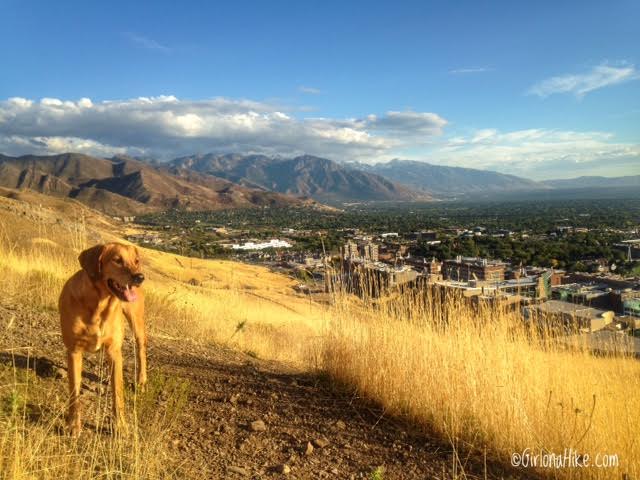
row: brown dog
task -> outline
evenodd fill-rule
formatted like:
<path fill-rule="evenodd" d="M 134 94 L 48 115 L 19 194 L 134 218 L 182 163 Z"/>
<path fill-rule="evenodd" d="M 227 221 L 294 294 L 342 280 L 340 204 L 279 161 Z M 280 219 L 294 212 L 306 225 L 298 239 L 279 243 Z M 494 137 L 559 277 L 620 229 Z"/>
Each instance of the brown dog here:
<path fill-rule="evenodd" d="M 134 246 L 117 243 L 111 243 L 104 245 L 97 245 L 82 252 L 78 258 L 82 269 L 74 274 L 65 284 L 59 299 L 59 308 L 63 340 L 67 349 L 68 373 L 70 397 L 67 421 L 72 435 L 78 435 L 81 429 L 80 408 L 79 402 L 81 383 L 83 352 L 97 352 L 104 345 L 110 364 L 114 419 L 117 426 L 126 427 L 124 412 L 122 343 L 124 336 L 124 315 L 133 330 L 137 345 L 138 369 L 137 383 L 142 386 L 146 383 L 146 339 L 143 316 L 144 310 L 144 295 L 140 286 L 144 280 L 138 249 Z"/>

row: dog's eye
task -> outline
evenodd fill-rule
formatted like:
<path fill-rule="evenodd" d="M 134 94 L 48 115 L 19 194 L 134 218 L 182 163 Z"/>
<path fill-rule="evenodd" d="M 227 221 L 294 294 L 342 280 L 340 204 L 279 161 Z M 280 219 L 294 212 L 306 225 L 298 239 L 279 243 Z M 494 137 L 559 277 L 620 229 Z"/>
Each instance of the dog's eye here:
<path fill-rule="evenodd" d="M 114 257 L 114 262 L 119 265 L 122 265 L 123 263 L 123 261 L 121 257 L 116 257 L 115 259 Z"/>

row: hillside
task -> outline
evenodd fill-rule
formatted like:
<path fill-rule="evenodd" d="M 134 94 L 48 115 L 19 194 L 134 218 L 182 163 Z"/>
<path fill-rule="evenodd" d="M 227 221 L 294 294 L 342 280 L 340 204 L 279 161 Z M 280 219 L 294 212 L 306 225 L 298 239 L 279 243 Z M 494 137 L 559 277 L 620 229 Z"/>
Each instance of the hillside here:
<path fill-rule="evenodd" d="M 78 268 L 77 253 L 88 245 L 117 239 L 123 232 L 110 220 L 76 202 L 25 191 L 18 199 L 0 198 L 0 324 L 0 383 L 3 387 L 0 408 L 0 478 L 84 479 L 146 478 L 272 478 L 290 470 L 290 478 L 373 478 L 374 472 L 392 479 L 455 478 L 460 464 L 452 447 L 354 394 L 351 389 L 340 389 L 317 373 L 328 310 L 293 291 L 294 281 L 264 268 L 230 262 L 194 259 L 143 249 L 149 337 L 150 384 L 146 393 L 128 392 L 128 409 L 134 429 L 130 436 L 111 437 L 108 426 L 109 406 L 107 372 L 99 354 L 86 356 L 82 393 L 86 432 L 77 441 L 63 435 L 66 367 L 56 308 L 57 295 L 65 279 Z M 490 472 L 480 459 L 465 459 L 464 471 L 485 478 L 501 478 L 503 469 L 492 464 Z M 133 343 L 125 342 L 125 378 L 133 378 Z M 262 421 L 264 426 L 252 427 L 254 421 Z"/>
<path fill-rule="evenodd" d="M 85 432 L 77 442 L 63 434 L 66 374 L 56 303 L 62 284 L 78 267 L 77 254 L 89 245 L 123 237 L 125 227 L 71 199 L 48 196 L 25 190 L 0 199 L 0 383 L 0 478 L 14 479 L 219 478 L 270 478 L 288 472 L 291 478 L 383 478 L 412 480 L 418 478 L 551 478 L 566 479 L 637 478 L 640 468 L 640 448 L 634 440 L 638 427 L 640 365 L 636 359 L 594 357 L 581 340 L 556 342 L 525 325 L 519 314 L 499 307 L 475 309 L 458 297 L 436 298 L 430 289 L 364 302 L 340 292 L 319 299 L 294 293 L 295 280 L 262 268 L 228 261 L 202 260 L 142 249 L 147 299 L 146 318 L 149 334 L 150 385 L 145 393 L 127 390 L 127 409 L 132 427 L 129 435 L 110 436 L 107 370 L 100 354 L 86 357 L 82 399 L 85 409 Z M 509 468 L 512 453 L 541 449 L 560 454 L 568 447 L 589 455 L 616 454 L 616 463 L 605 469 Z M 133 344 L 125 343 L 126 379 L 133 378 Z"/>
<path fill-rule="evenodd" d="M 28 189 L 56 196 L 74 198 L 96 209 L 112 215 L 131 215 L 174 208 L 190 210 L 212 210 L 231 207 L 282 206 L 300 204 L 305 201 L 285 195 L 244 187 L 219 178 L 188 175 L 178 171 L 172 172 L 165 168 L 157 168 L 145 163 L 126 157 L 115 157 L 111 159 L 98 158 L 80 154 L 69 153 L 52 156 L 33 156 L 11 157 L 0 155 L 0 186 L 15 189 Z"/>
<path fill-rule="evenodd" d="M 233 154 L 223 155 L 207 154 L 179 158 L 169 162 L 172 168 L 190 169 L 198 172 L 225 178 L 233 182 L 252 187 L 258 187 L 283 193 L 309 197 L 324 203 L 332 203 L 362 201 L 409 201 L 430 199 L 429 194 L 416 192 L 405 186 L 376 174 L 353 169 L 328 159 L 307 155 L 291 158 L 273 158 L 261 155 L 246 155 Z"/>
<path fill-rule="evenodd" d="M 423 162 L 396 159 L 386 163 L 379 163 L 371 165 L 361 163 L 353 165 L 364 171 L 377 174 L 415 189 L 430 192 L 436 195 L 453 196 L 477 193 L 518 191 L 523 190 L 538 190 L 548 188 L 543 184 L 519 177 L 496 172 L 467 168 L 436 165 Z"/>

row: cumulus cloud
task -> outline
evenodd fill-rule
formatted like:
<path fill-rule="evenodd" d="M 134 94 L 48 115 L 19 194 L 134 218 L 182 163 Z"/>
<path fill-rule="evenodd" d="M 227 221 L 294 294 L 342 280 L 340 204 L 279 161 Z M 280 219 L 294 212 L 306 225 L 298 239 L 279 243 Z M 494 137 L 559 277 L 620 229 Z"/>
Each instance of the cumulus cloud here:
<path fill-rule="evenodd" d="M 440 116 L 434 113 L 406 111 L 389 111 L 383 116 L 370 115 L 365 119 L 364 124 L 366 127 L 376 131 L 384 132 L 396 135 L 413 137 L 418 136 L 428 136 L 441 135 L 448 122 Z"/>
<path fill-rule="evenodd" d="M 612 66 L 605 63 L 594 67 L 590 71 L 580 74 L 569 74 L 552 77 L 536 84 L 531 87 L 527 93 L 544 98 L 554 94 L 567 93 L 572 94 L 579 98 L 583 97 L 588 93 L 598 89 L 622 83 L 627 81 L 640 79 L 640 75 L 633 65 L 628 65 Z"/>
<path fill-rule="evenodd" d="M 448 120 L 435 113 L 410 111 L 389 111 L 384 114 L 345 119 L 303 117 L 281 105 L 239 99 L 217 98 L 205 100 L 183 100 L 171 95 L 98 102 L 85 97 L 74 101 L 51 98 L 37 100 L 15 97 L 0 102 L 0 153 L 15 155 L 32 153 L 49 154 L 71 151 L 106 157 L 116 154 L 138 155 L 166 159 L 196 153 L 256 153 L 287 156 L 307 153 L 339 160 L 382 161 L 397 157 L 424 159 L 437 163 L 496 170 L 534 177 L 545 175 L 561 176 L 560 171 L 586 174 L 608 167 L 610 175 L 636 172 L 640 159 L 640 145 L 616 142 L 610 133 L 529 129 L 505 132 L 495 129 L 479 129 L 467 135 L 445 136 Z"/>
<path fill-rule="evenodd" d="M 361 119 L 296 118 L 279 106 L 261 102 L 216 98 L 208 100 L 181 100 L 172 95 L 113 101 L 94 102 L 86 97 L 76 101 L 45 98 L 38 101 L 22 98 L 13 98 L 0 102 L 0 149 L 8 153 L 44 153 L 72 150 L 93 154 L 126 153 L 141 154 L 165 158 L 197 152 L 235 152 L 292 155 L 306 153 L 341 158 L 365 160 L 382 157 L 401 142 L 398 138 L 423 138 L 440 135 L 447 121 L 433 113 L 392 111 L 380 116 L 371 115 Z"/>

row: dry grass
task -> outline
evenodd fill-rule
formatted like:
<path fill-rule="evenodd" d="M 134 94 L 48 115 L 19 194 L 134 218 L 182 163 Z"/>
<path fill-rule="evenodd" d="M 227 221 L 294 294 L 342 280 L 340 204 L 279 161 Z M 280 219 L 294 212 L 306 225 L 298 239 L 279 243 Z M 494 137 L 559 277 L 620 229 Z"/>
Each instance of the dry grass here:
<path fill-rule="evenodd" d="M 171 430 L 178 410 L 182 408 L 186 400 L 186 384 L 157 376 L 150 378 L 150 390 L 142 396 L 128 392 L 127 399 L 134 414 L 132 433 L 127 435 L 111 435 L 110 430 L 110 398 L 103 392 L 87 415 L 95 425 L 77 440 L 64 434 L 63 419 L 65 404 L 64 386 L 47 383 L 40 379 L 31 371 L 2 365 L 0 373 L 0 479 L 65 479 L 180 478 L 180 464 L 168 455 L 166 433 Z M 160 389 L 169 392 L 171 401 L 159 410 L 155 400 Z"/>
<path fill-rule="evenodd" d="M 598 454 L 617 454 L 618 468 L 550 468 L 538 470 L 555 478 L 621 478 L 624 473 L 635 479 L 640 472 L 640 445 L 636 440 L 640 419 L 637 414 L 640 410 L 640 364 L 632 358 L 597 358 L 576 342 L 569 348 L 526 326 L 519 315 L 495 308 L 473 309 L 459 297 L 437 298 L 437 290 L 425 290 L 397 296 L 394 301 L 364 308 L 342 307 L 333 317 L 324 351 L 323 367 L 338 381 L 353 386 L 362 394 L 382 404 L 389 414 L 401 414 L 437 432 L 461 452 L 480 454 L 510 465 L 512 453 L 528 450 L 531 455 L 547 452 L 562 454 L 569 449 L 582 454 L 590 454 L 592 466 Z M 459 467 L 465 466 L 461 457 Z"/>
<path fill-rule="evenodd" d="M 570 447 L 595 459 L 597 454 L 617 454 L 619 468 L 572 468 L 543 470 L 548 476 L 562 478 L 621 478 L 623 472 L 636 479 L 640 474 L 640 448 L 635 436 L 640 426 L 640 363 L 628 358 L 595 358 L 581 348 L 566 350 L 523 326 L 520 316 L 489 308 L 476 312 L 457 298 L 433 300 L 431 290 L 398 296 L 389 302 L 360 302 L 338 293 L 331 308 L 322 307 L 292 293 L 293 281 L 260 268 L 229 262 L 199 260 L 146 250 L 144 254 L 148 276 L 148 322 L 152 334 L 190 337 L 195 341 L 213 341 L 228 344 L 261 357 L 288 361 L 308 369 L 322 368 L 337 380 L 383 405 L 389 414 L 402 414 L 438 433 L 461 452 L 457 467 L 463 477 L 465 461 L 462 452 L 479 453 L 508 464 L 512 453 L 530 449 L 533 455 L 542 449 L 559 454 Z M 114 477 L 124 467 L 131 478 L 155 477 L 154 471 L 140 472 L 140 455 L 161 460 L 168 453 L 148 440 L 155 436 L 143 432 L 134 449 L 128 441 L 97 439 L 88 446 L 74 444 L 54 433 L 48 423 L 26 423 L 24 408 L 16 410 L 0 424 L 0 467 L 10 466 L 17 478 L 77 478 L 72 472 L 87 472 L 88 478 Z M 45 309 L 53 309 L 63 280 L 77 268 L 76 257 L 81 247 L 97 239 L 78 227 L 41 226 L 35 241 L 19 244 L 16 231 L 0 230 L 0 287 L 7 297 Z M 103 239 L 111 238 L 112 232 L 92 225 L 86 229 Z M 30 389 L 18 394 L 29 404 Z M 85 469 L 97 463 L 100 474 Z M 52 469 L 62 462 L 67 470 Z M 169 428 L 160 421 L 157 428 Z M 8 390 L 19 388 L 16 381 Z"/>
<path fill-rule="evenodd" d="M 93 411 L 89 401 L 85 417 L 95 428 L 89 428 L 79 441 L 66 437 L 63 423 L 66 398 L 66 380 L 44 381 L 28 369 L 0 365 L 0 479 L 185 478 L 180 469 L 180 460 L 168 447 L 168 437 L 175 421 L 179 403 L 185 401 L 184 386 L 172 378 L 151 378 L 149 391 L 142 397 L 129 393 L 127 410 L 132 411 L 134 423 L 131 435 L 114 437 L 100 432 L 109 421 L 110 399 L 105 391 Z M 261 268 L 226 262 L 191 259 L 145 249 L 143 257 L 147 279 L 147 323 L 151 336 L 162 335 L 185 338 L 190 341 L 223 343 L 260 357 L 307 365 L 319 359 L 318 346 L 325 312 L 307 299 L 292 294 L 293 280 Z M 66 279 L 78 269 L 77 256 L 81 250 L 92 244 L 117 239 L 111 228 L 98 217 L 89 226 L 85 220 L 91 214 L 79 208 L 59 223 L 51 212 L 37 208 L 29 211 L 29 216 L 0 209 L 0 289 L 5 304 L 21 305 L 40 315 L 57 318 L 57 298 Z M 12 351 L 27 356 L 30 331 L 24 331 L 25 344 L 10 345 Z M 154 401 L 160 389 L 169 394 L 171 401 L 159 409 Z M 0 350 L 5 359 L 10 351 Z M 57 320 L 51 326 L 57 331 Z"/>

